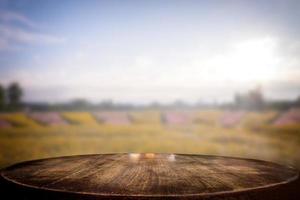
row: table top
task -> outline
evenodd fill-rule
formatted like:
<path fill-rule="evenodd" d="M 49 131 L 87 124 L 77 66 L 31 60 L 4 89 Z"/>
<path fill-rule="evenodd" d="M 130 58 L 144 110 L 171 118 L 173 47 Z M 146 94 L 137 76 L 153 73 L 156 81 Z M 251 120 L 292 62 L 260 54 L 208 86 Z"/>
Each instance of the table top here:
<path fill-rule="evenodd" d="M 76 194 L 85 194 L 97 197 L 106 196 L 136 196 L 145 197 L 149 196 L 158 197 L 162 196 L 166 197 L 179 196 L 197 196 L 214 195 L 270 188 L 290 183 L 298 179 L 298 171 L 290 167 L 279 165 L 274 163 L 256 160 L 227 157 L 199 155 L 169 154 L 139 153 L 131 153 L 127 154 L 110 154 L 88 155 L 53 158 L 26 162 L 14 165 L 1 171 L 1 178 L 6 181 L 19 185 L 23 187 L 56 192 L 64 192 Z"/>

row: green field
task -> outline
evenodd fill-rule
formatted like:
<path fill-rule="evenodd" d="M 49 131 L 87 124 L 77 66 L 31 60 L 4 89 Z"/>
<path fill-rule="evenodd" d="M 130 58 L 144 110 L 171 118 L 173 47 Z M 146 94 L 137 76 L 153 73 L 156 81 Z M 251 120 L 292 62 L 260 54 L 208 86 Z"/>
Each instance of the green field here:
<path fill-rule="evenodd" d="M 195 119 L 192 123 L 184 125 L 176 125 L 172 126 L 164 124 L 159 121 L 159 112 L 154 111 L 148 112 L 142 112 L 132 113 L 132 124 L 128 125 L 109 125 L 98 123 L 86 113 L 62 113 L 68 119 L 76 122 L 69 125 L 49 126 L 39 124 L 21 113 L 15 114 L 9 114 L 1 117 L 14 122 L 15 126 L 7 128 L 0 128 L 0 167 L 4 167 L 17 162 L 34 159 L 68 155 L 121 152 L 164 152 L 198 154 L 207 154 L 253 158 L 268 160 L 295 166 L 300 169 L 300 128 L 299 124 L 282 127 L 275 127 L 270 124 L 271 119 L 276 116 L 275 112 L 261 113 L 248 113 L 237 126 L 229 128 L 222 127 L 218 122 L 220 111 L 207 111 L 195 113 Z"/>

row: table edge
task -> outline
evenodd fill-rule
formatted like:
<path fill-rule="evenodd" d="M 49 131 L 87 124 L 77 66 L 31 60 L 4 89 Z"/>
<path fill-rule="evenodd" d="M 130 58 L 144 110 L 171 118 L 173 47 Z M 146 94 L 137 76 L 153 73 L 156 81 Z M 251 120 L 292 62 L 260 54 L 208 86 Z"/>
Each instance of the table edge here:
<path fill-rule="evenodd" d="M 249 158 L 245 158 L 230 156 L 211 155 L 199 154 L 190 154 L 174 153 L 174 155 L 189 156 L 197 156 L 212 157 L 229 158 L 233 159 L 253 161 L 267 163 L 272 164 L 283 167 L 292 169 L 297 173 L 292 177 L 284 181 L 276 183 L 263 186 L 254 187 L 243 189 L 238 189 L 230 191 L 224 191 L 208 193 L 208 192 L 203 193 L 185 194 L 155 194 L 151 195 L 141 194 L 128 194 L 130 195 L 118 194 L 97 193 L 89 192 L 82 192 L 70 191 L 58 189 L 54 189 L 30 185 L 13 180 L 7 177 L 3 174 L 5 171 L 15 167 L 33 162 L 47 160 L 63 158 L 76 157 L 88 156 L 107 155 L 115 155 L 130 154 L 128 153 L 106 153 L 104 154 L 86 154 L 78 155 L 62 156 L 47 158 L 31 160 L 13 164 L 0 170 L 0 184 L 4 180 L 10 183 L 26 188 L 33 189 L 46 192 L 54 192 L 67 194 L 80 195 L 88 195 L 94 197 L 139 197 L 144 198 L 151 197 L 155 198 L 170 197 L 208 197 L 213 196 L 226 195 L 230 194 L 230 195 L 242 193 L 252 191 L 250 192 L 254 192 L 282 186 L 295 182 L 299 180 L 299 174 L 300 174 L 299 170 L 289 165 L 284 165 L 280 164 L 270 161 L 266 161 L 258 159 Z M 167 155 L 172 153 L 157 153 L 155 154 L 160 154 Z"/>

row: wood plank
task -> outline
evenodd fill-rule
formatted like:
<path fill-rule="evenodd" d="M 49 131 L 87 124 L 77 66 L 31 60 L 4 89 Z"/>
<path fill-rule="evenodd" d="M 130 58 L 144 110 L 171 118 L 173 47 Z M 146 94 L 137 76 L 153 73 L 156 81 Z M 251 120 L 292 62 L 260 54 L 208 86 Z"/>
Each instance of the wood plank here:
<path fill-rule="evenodd" d="M 148 199 L 152 198 L 163 199 L 169 198 L 174 199 L 270 199 L 276 194 L 275 199 L 290 199 L 299 194 L 293 190 L 299 182 L 297 169 L 264 161 L 226 157 L 198 155 L 168 154 L 160 154 L 146 153 L 144 154 L 115 154 L 89 155 L 55 158 L 25 162 L 7 168 L 1 171 L 1 189 L 5 188 L 4 192 L 17 199 L 63 199 L 109 199 L 113 198 L 124 199 Z"/>

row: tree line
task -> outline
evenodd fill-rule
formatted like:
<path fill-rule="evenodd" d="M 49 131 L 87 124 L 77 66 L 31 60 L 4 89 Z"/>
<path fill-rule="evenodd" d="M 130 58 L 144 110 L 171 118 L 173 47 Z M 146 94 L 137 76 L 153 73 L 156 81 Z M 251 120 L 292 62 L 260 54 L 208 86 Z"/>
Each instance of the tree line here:
<path fill-rule="evenodd" d="M 2 85 L 0 83 L 0 110 L 5 111 L 14 111 L 18 110 L 22 108 L 22 101 L 23 91 L 19 84 L 16 82 L 12 82 L 14 83 L 10 83 L 6 88 Z"/>
<path fill-rule="evenodd" d="M 45 102 L 36 103 L 31 102 L 23 103 L 22 98 L 24 93 L 22 87 L 16 82 L 12 82 L 6 87 L 0 84 L 0 111 L 17 111 L 21 110 L 34 111 L 83 111 L 106 110 L 132 110 L 155 109 L 163 110 L 164 109 L 216 109 L 245 110 L 262 111 L 267 109 L 284 110 L 294 107 L 300 107 L 300 97 L 294 100 L 278 101 L 269 101 L 265 100 L 263 93 L 260 87 L 241 93 L 236 93 L 234 97 L 234 101 L 226 103 L 206 103 L 200 102 L 192 104 L 179 100 L 168 104 L 162 104 L 158 102 L 150 103 L 146 105 L 138 105 L 127 103 L 117 103 L 110 100 L 104 100 L 98 103 L 92 103 L 85 99 L 81 98 L 70 101 L 52 104 Z"/>

